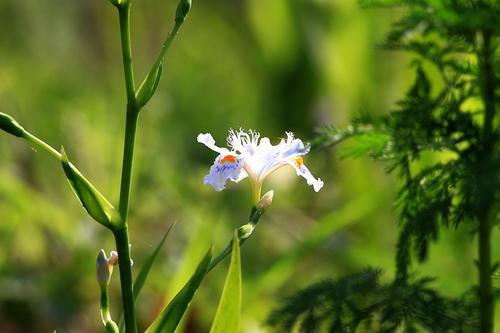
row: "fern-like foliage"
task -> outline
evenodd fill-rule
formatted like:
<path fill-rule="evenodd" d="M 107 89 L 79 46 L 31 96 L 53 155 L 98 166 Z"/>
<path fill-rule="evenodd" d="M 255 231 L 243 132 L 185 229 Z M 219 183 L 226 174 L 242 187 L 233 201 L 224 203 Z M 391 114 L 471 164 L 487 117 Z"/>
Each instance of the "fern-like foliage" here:
<path fill-rule="evenodd" d="M 360 331 L 371 332 L 396 332 L 399 328 L 404 328 L 404 332 L 417 332 L 423 329 L 432 332 L 476 332 L 478 325 L 476 298 L 467 294 L 459 299 L 451 299 L 442 296 L 428 286 L 433 279 L 422 279 L 409 283 L 397 282 L 386 284 L 380 282 L 381 271 L 369 268 L 361 272 L 335 280 L 326 280 L 310 285 L 284 300 L 281 306 L 271 314 L 268 320 L 268 324 L 276 328 L 278 332 L 293 332 L 308 333 L 327 332 L 344 333 Z"/>
<path fill-rule="evenodd" d="M 320 130 L 319 136 L 312 142 L 313 147 L 319 148 L 332 146 L 351 138 L 351 145 L 340 153 L 345 156 L 355 156 L 368 155 L 378 160 L 386 161 L 388 172 L 396 171 L 403 183 L 398 195 L 397 202 L 400 209 L 400 223 L 401 227 L 397 255 L 397 278 L 406 279 L 413 252 L 420 262 L 427 258 L 429 242 L 438 239 L 440 226 L 456 226 L 465 221 L 471 222 L 472 230 L 477 230 L 477 221 L 485 210 L 497 215 L 500 196 L 500 151 L 498 143 L 498 132 L 490 130 L 489 137 L 485 138 L 485 120 L 488 116 L 487 93 L 486 84 L 489 76 L 493 76 L 493 82 L 497 82 L 500 75 L 500 66 L 497 49 L 500 30 L 500 1 L 446 0 L 412 0 L 408 1 L 364 1 L 363 5 L 399 5 L 408 7 L 408 14 L 395 24 L 383 44 L 386 48 L 410 51 L 417 55 L 414 62 L 416 77 L 413 85 L 389 115 L 377 118 L 362 115 L 354 119 L 352 126 L 344 130 L 329 127 Z M 411 165 L 427 152 L 444 153 L 440 161 L 416 171 Z M 424 66 L 432 66 L 439 71 L 441 80 L 434 92 Z M 497 104 L 500 99 L 500 91 L 496 84 L 492 104 Z M 489 45 L 485 45 L 485 39 L 490 39 Z"/>
<path fill-rule="evenodd" d="M 399 236 L 396 251 L 396 272 L 394 281 L 388 284 L 380 284 L 380 271 L 371 269 L 336 280 L 327 280 L 311 285 L 284 300 L 279 308 L 272 313 L 268 323 L 280 332 L 415 332 L 419 331 L 442 332 L 494 332 L 494 299 L 500 298 L 500 293 L 493 283 L 495 267 L 491 258 L 491 229 L 499 224 L 500 186 L 500 141 L 497 112 L 500 99 L 500 59 L 499 55 L 500 33 L 500 0 L 376 0 L 361 2 L 366 6 L 400 6 L 406 8 L 405 15 L 393 25 L 382 46 L 388 49 L 408 51 L 414 54 L 415 81 L 411 87 L 391 112 L 381 117 L 364 114 L 358 115 L 347 129 L 328 127 L 320 129 L 318 135 L 311 143 L 314 149 L 328 148 L 349 140 L 350 145 L 338 152 L 342 156 L 369 156 L 385 163 L 387 172 L 398 175 L 401 185 L 396 199 L 399 215 Z M 412 260 L 424 261 L 428 256 L 429 243 L 437 240 L 443 228 L 466 224 L 469 230 L 479 233 L 479 284 L 460 299 L 450 299 L 429 287 L 429 279 L 412 280 L 411 268 Z M 440 74 L 438 78 L 429 79 L 429 69 Z M 421 157 L 430 153 L 434 157 L 432 162 Z"/>

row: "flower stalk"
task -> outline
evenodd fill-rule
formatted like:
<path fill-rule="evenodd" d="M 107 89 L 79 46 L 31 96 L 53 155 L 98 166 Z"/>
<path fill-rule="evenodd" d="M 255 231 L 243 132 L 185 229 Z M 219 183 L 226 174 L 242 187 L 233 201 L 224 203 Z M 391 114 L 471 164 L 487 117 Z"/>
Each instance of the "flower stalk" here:
<path fill-rule="evenodd" d="M 100 304 L 101 318 L 104 325 L 107 333 L 120 333 L 117 325 L 112 319 L 111 314 L 109 308 L 109 284 L 113 270 L 113 266 L 117 264 L 118 256 L 116 252 L 112 251 L 109 258 L 107 258 L 103 249 L 99 253 L 96 263 L 96 275 L 97 279 L 100 289 L 101 294 L 100 299 Z"/>
<path fill-rule="evenodd" d="M 271 205 L 274 193 L 273 191 L 269 191 L 258 201 L 256 205 L 252 207 L 248 223 L 239 227 L 236 231 L 238 238 L 240 246 L 251 236 L 255 228 L 261 217 L 267 209 Z M 212 260 L 208 268 L 208 272 L 214 268 L 226 257 L 230 254 L 232 250 L 233 240 L 231 240 L 224 250 L 216 257 Z"/>

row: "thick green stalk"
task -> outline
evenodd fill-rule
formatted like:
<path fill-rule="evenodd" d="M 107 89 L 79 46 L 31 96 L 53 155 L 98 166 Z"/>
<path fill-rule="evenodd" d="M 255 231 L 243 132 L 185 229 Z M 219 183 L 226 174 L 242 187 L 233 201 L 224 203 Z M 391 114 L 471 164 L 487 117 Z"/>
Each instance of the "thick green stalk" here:
<path fill-rule="evenodd" d="M 126 123 L 123 158 L 119 209 L 123 223 L 123 227 L 118 230 L 114 231 L 117 251 L 119 255 L 119 267 L 123 308 L 125 323 L 125 329 L 127 333 L 137 333 L 137 325 L 134 302 L 133 287 L 133 283 L 127 219 L 128 215 L 133 157 L 135 142 L 135 138 L 138 116 L 138 111 L 136 107 L 135 94 L 135 88 L 132 61 L 132 55 L 130 37 L 130 4 L 118 8 L 119 13 L 120 31 L 127 100 Z"/>
<path fill-rule="evenodd" d="M 480 307 L 480 333 L 494 333 L 494 309 L 495 305 L 493 291 L 492 280 L 491 243 L 491 234 L 494 215 L 494 201 L 492 200 L 495 188 L 491 188 L 490 178 L 486 176 L 492 171 L 492 157 L 495 147 L 494 121 L 495 115 L 495 82 L 493 60 L 494 51 L 491 45 L 491 32 L 483 32 L 482 51 L 480 56 L 481 68 L 481 78 L 483 99 L 485 107 L 485 112 L 483 130 L 483 142 L 480 161 L 481 165 L 480 169 L 482 178 L 479 196 L 478 218 L 479 224 L 479 285 Z"/>

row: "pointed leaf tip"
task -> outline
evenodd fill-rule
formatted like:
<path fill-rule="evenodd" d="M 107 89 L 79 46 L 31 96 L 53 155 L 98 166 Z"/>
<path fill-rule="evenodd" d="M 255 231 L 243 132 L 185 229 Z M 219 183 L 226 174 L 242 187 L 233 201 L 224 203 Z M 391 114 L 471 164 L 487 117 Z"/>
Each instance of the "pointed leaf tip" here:
<path fill-rule="evenodd" d="M 92 218 L 98 222 L 111 229 L 117 226 L 121 221 L 119 213 L 103 195 L 69 162 L 64 147 L 61 147 L 61 160 L 63 169 L 72 189 L 85 209 Z"/>

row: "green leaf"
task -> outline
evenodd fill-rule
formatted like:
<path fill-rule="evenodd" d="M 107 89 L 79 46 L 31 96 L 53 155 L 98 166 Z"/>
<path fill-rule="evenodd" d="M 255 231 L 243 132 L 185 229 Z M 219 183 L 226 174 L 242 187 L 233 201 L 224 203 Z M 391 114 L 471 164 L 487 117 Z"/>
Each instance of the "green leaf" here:
<path fill-rule="evenodd" d="M 144 79 L 140 85 L 136 92 L 136 102 L 138 108 L 142 108 L 151 99 L 155 92 L 158 86 L 162 73 L 163 61 L 159 61 L 161 62 L 156 63 Z"/>
<path fill-rule="evenodd" d="M 239 332 L 241 309 L 241 283 L 242 285 L 241 269 L 240 250 L 237 231 L 235 232 L 232 244 L 232 253 L 229 268 L 224 287 L 217 311 L 211 328 L 210 333 L 225 333 L 230 332 L 235 333 Z"/>
<path fill-rule="evenodd" d="M 173 223 L 168 229 L 158 244 L 155 249 L 146 261 L 142 267 L 133 284 L 134 300 L 136 301 L 148 276 L 152 266 L 155 261 L 169 234 L 172 229 L 176 223 Z M 120 331 L 124 331 L 124 323 L 123 312 L 119 323 Z"/>
<path fill-rule="evenodd" d="M 171 301 L 162 311 L 145 333 L 174 333 L 185 312 L 207 272 L 212 256 L 213 250 L 211 247 L 199 264 L 196 270 L 190 279 Z"/>
<path fill-rule="evenodd" d="M 133 288 L 134 296 L 135 301 L 140 293 L 150 271 L 152 266 L 165 242 L 166 239 L 173 227 L 174 227 L 175 223 L 173 223 L 168 229 L 153 252 L 146 261 L 141 269 L 134 282 Z"/>
<path fill-rule="evenodd" d="M 110 202 L 69 162 L 63 147 L 61 150 L 61 159 L 64 171 L 69 182 L 74 192 L 89 215 L 98 222 L 109 228 L 116 227 L 121 221 L 120 215 Z"/>

